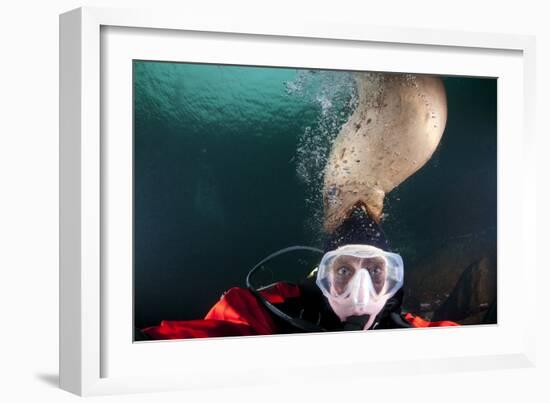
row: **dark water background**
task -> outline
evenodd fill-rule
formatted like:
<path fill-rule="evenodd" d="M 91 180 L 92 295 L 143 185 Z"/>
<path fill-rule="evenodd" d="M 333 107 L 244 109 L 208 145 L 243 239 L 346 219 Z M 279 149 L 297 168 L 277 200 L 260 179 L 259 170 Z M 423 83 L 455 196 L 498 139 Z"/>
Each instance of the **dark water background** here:
<path fill-rule="evenodd" d="M 322 246 L 322 234 L 320 230 L 322 171 L 332 140 L 353 109 L 356 97 L 351 73 L 343 72 L 134 61 L 134 302 L 136 327 L 158 324 L 161 319 L 194 319 L 202 317 L 227 288 L 244 285 L 245 275 L 254 264 L 273 251 L 294 244 Z M 407 268 L 441 243 L 478 233 L 496 238 L 496 79 L 444 78 L 448 99 L 448 121 L 440 146 L 429 163 L 390 194 L 386 201 L 384 228 L 394 248 L 402 254 Z M 308 263 L 294 270 L 297 279 L 303 275 Z"/>

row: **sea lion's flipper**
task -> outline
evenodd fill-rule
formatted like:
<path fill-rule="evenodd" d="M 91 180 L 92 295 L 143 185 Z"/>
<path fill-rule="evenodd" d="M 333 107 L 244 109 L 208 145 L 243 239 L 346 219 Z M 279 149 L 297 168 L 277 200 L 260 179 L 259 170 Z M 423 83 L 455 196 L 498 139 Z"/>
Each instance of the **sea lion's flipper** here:
<path fill-rule="evenodd" d="M 338 227 L 356 205 L 364 205 L 373 219 L 379 223 L 385 195 L 419 169 L 429 160 L 439 143 L 445 127 L 447 116 L 447 106 L 445 89 L 442 80 L 437 77 L 407 74 L 373 73 L 356 73 L 358 93 L 358 105 L 348 120 L 342 127 L 333 144 L 325 170 L 323 195 L 325 218 L 324 222 L 325 230 L 331 232 Z"/>

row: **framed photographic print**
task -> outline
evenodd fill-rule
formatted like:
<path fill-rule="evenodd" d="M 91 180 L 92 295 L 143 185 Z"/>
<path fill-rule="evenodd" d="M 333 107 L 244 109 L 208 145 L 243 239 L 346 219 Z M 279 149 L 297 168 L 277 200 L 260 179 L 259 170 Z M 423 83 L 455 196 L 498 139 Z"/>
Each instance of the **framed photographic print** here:
<path fill-rule="evenodd" d="M 368 377 L 376 364 L 377 373 L 409 373 L 531 366 L 534 360 L 533 331 L 527 319 L 518 327 L 513 318 L 530 314 L 515 302 L 519 295 L 530 305 L 536 299 L 528 286 L 536 267 L 526 249 L 534 218 L 527 213 L 534 202 L 529 191 L 532 166 L 531 98 L 534 85 L 533 38 L 522 36 L 427 31 L 318 24 L 282 27 L 247 22 L 237 26 L 154 12 L 84 8 L 63 14 L 60 19 L 60 202 L 60 381 L 62 388 L 83 395 L 269 383 L 274 379 L 291 381 L 295 374 L 322 380 L 332 368 Z M 339 354 L 318 354 L 338 349 Z"/>

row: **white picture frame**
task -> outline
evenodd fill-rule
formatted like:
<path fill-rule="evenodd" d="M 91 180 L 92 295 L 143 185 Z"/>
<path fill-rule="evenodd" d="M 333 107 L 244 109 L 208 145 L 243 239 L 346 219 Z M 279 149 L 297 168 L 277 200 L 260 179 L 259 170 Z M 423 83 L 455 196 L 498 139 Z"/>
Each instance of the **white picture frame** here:
<path fill-rule="evenodd" d="M 237 385 L 241 386 L 309 379 L 323 380 L 331 367 L 365 378 L 373 374 L 408 374 L 534 366 L 535 358 L 533 317 L 537 293 L 525 291 L 530 278 L 536 278 L 536 257 L 525 252 L 535 233 L 535 205 L 534 112 L 535 71 L 534 38 L 529 36 L 351 25 L 309 21 L 299 25 L 280 25 L 276 22 L 240 19 L 214 21 L 161 11 L 82 8 L 60 15 L 60 384 L 63 389 L 81 395 L 124 393 Z M 499 156 L 498 219 L 498 312 L 498 325 L 404 331 L 357 332 L 325 335 L 292 335 L 134 343 L 131 337 L 131 280 L 128 276 L 130 250 L 131 214 L 114 214 L 131 208 L 125 204 L 131 191 L 131 157 L 128 148 L 128 120 L 131 116 L 128 81 L 124 78 L 131 58 L 265 65 L 286 65 L 357 70 L 374 70 L 498 77 L 498 150 Z M 351 351 L 342 358 L 320 359 L 317 350 L 338 345 Z M 512 277 L 507 268 L 521 266 L 521 275 Z M 366 349 L 376 337 L 376 346 L 363 355 L 351 354 Z M 520 312 L 524 316 L 520 324 L 511 320 Z M 415 351 L 407 351 L 402 345 L 422 346 Z M 174 45 L 187 40 L 185 50 Z M 219 364 L 237 362 L 229 369 Z M 522 308 L 513 302 L 520 295 Z M 283 351 L 300 352 L 282 357 Z M 513 211 L 515 220 L 505 219 Z"/>

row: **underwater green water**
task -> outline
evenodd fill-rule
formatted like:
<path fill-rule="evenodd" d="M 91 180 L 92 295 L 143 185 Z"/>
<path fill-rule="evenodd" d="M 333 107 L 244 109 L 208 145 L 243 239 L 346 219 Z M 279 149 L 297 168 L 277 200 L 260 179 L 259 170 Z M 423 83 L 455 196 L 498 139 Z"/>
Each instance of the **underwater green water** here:
<path fill-rule="evenodd" d="M 321 188 L 323 167 L 333 139 L 355 105 L 355 90 L 351 73 L 326 71 L 134 61 L 134 283 L 135 325 L 140 327 L 156 324 L 163 319 L 194 319 L 202 317 L 225 290 L 233 286 L 244 286 L 245 275 L 254 264 L 270 253 L 286 246 L 298 244 L 323 247 L 323 235 L 320 229 L 322 210 Z M 445 78 L 449 113 L 447 125 L 440 146 L 429 163 L 390 194 L 386 202 L 383 226 L 394 249 L 403 255 L 406 264 L 420 258 L 440 243 L 475 234 L 496 235 L 496 79 Z M 300 277 L 306 268 L 306 264 L 293 271 Z"/>

